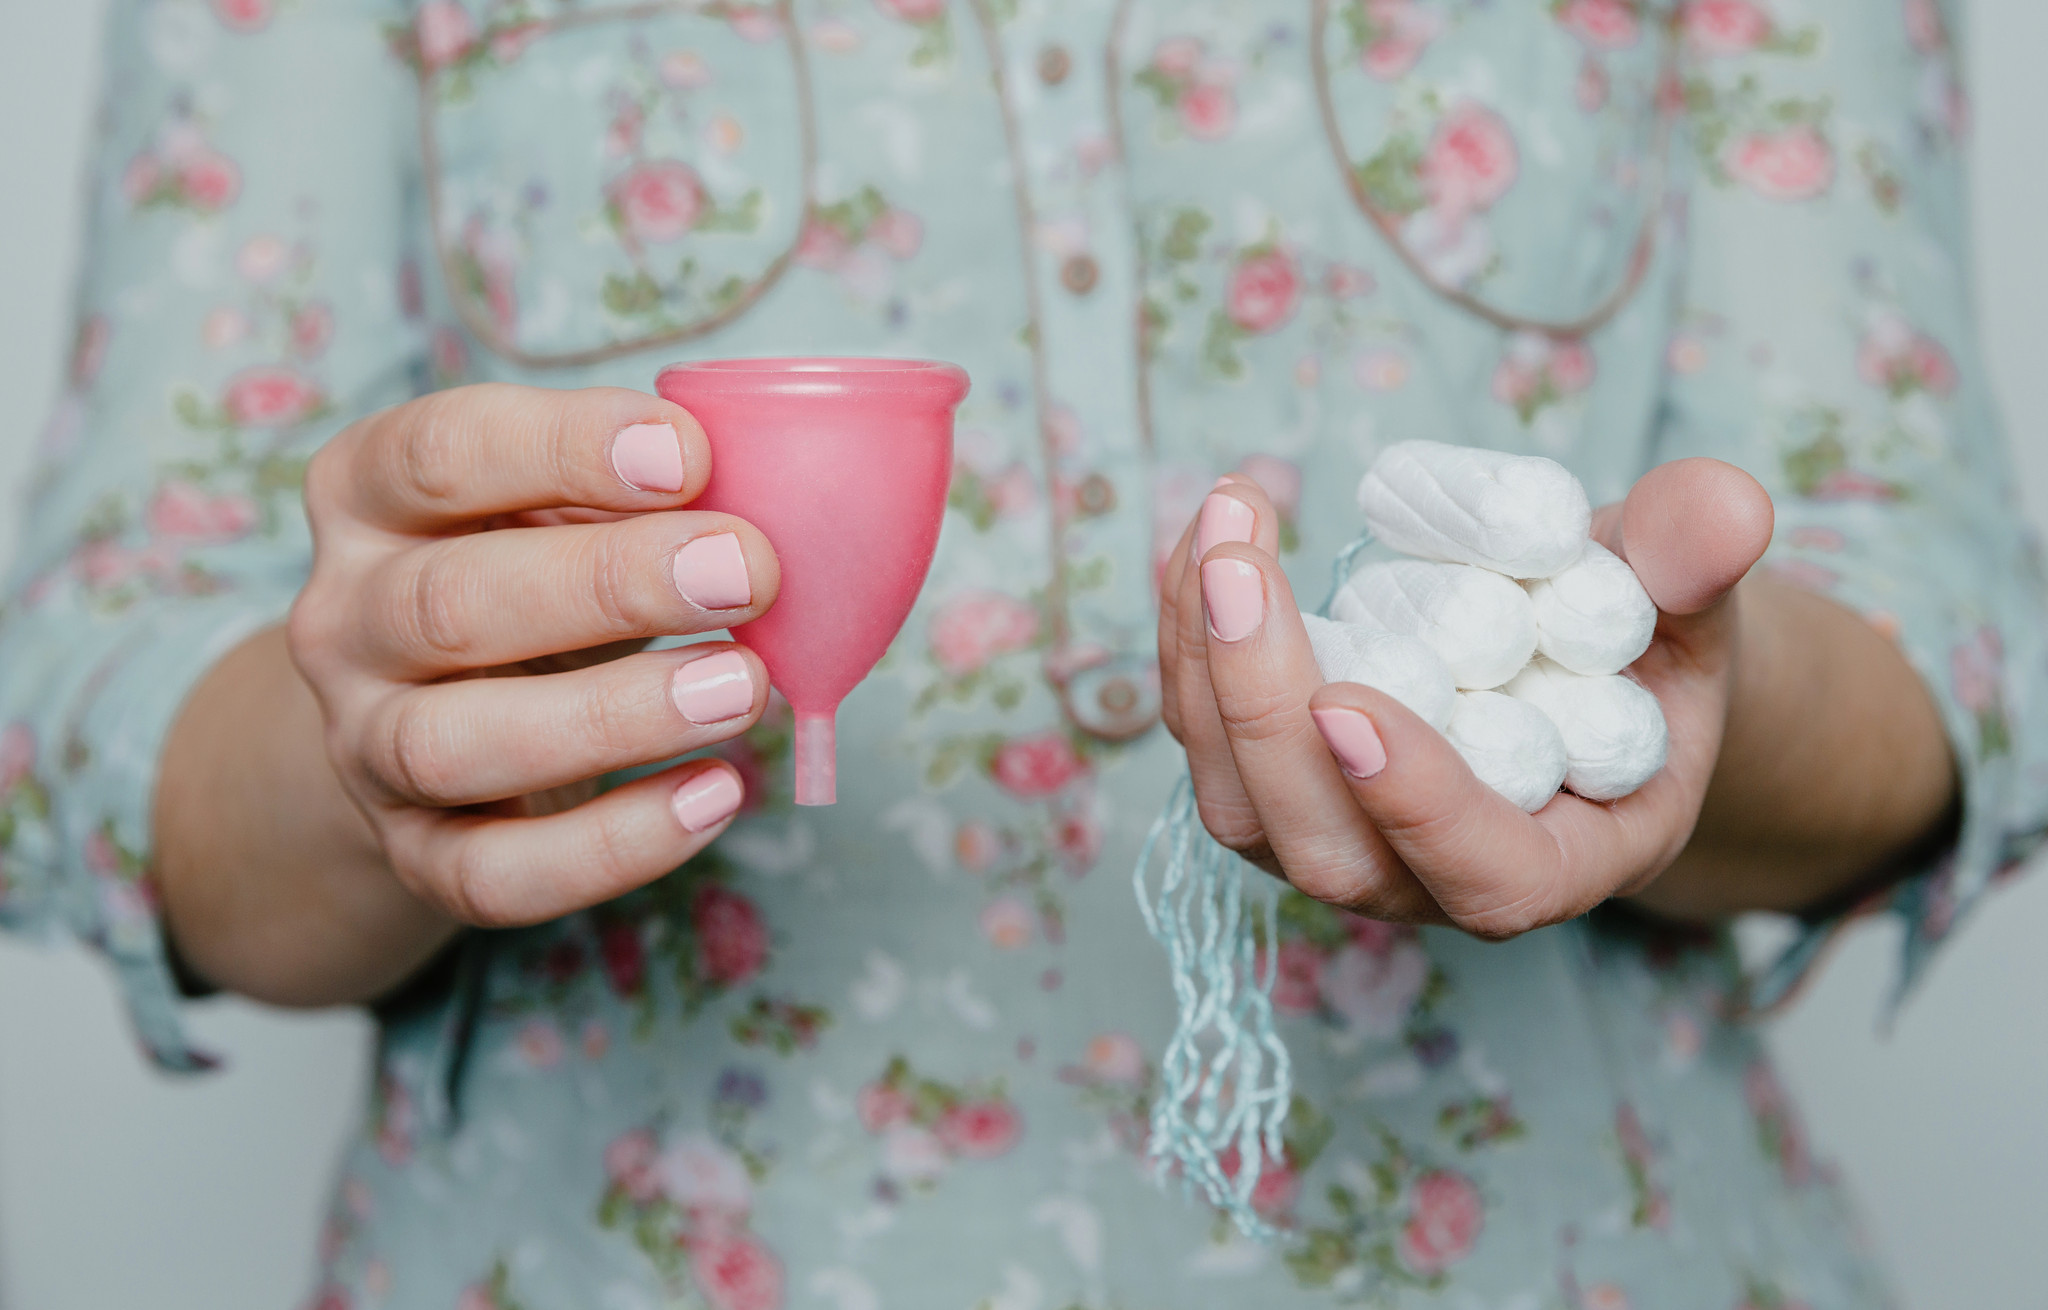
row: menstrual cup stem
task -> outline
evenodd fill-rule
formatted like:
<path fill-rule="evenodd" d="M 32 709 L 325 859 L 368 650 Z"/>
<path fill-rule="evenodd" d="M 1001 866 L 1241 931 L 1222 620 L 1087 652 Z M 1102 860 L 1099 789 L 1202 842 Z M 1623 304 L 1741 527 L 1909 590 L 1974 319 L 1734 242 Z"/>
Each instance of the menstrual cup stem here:
<path fill-rule="evenodd" d="M 836 803 L 835 717 L 831 714 L 798 716 L 795 723 L 795 801 L 797 805 L 812 806 L 830 805 Z"/>

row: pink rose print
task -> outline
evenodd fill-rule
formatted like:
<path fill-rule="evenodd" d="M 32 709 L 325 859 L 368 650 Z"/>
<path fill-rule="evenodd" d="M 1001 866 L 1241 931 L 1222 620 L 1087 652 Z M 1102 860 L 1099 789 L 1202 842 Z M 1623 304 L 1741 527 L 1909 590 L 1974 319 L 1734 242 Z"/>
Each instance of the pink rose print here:
<path fill-rule="evenodd" d="M 1235 471 L 1252 479 L 1266 492 L 1283 519 L 1292 520 L 1298 516 L 1303 485 L 1303 470 L 1296 462 L 1265 453 L 1256 453 L 1241 459 Z"/>
<path fill-rule="evenodd" d="M 8 725 L 0 734 L 0 797 L 11 795 L 32 772 L 37 758 L 37 741 L 33 727 L 26 723 L 16 722 Z"/>
<path fill-rule="evenodd" d="M 1959 380 L 1952 358 L 1940 343 L 1915 329 L 1894 311 L 1874 313 L 1859 344 L 1857 355 L 1858 374 L 1865 382 L 1884 389 L 1897 399 L 1922 391 L 1941 398 L 1953 394 Z"/>
<path fill-rule="evenodd" d="M 1023 899 L 1015 896 L 1003 896 L 989 903 L 979 917 L 979 927 L 985 939 L 1000 950 L 1017 950 L 1029 944 L 1037 927 L 1037 915 Z"/>
<path fill-rule="evenodd" d="M 551 1021 L 535 1018 L 522 1025 L 517 1034 L 516 1043 L 520 1056 L 531 1066 L 538 1069 L 550 1069 L 560 1064 L 567 1050 L 560 1029 Z"/>
<path fill-rule="evenodd" d="M 1733 139 L 1723 151 L 1722 165 L 1731 176 L 1765 199 L 1790 202 L 1811 199 L 1827 192 L 1835 174 L 1832 148 L 1819 129 L 1809 124 L 1798 124 L 1775 131 L 1753 132 Z"/>
<path fill-rule="evenodd" d="M 979 589 L 956 597 L 940 607 L 930 623 L 927 640 L 933 657 L 944 672 L 957 679 L 978 672 L 999 656 L 1030 648 L 1039 635 L 1039 613 L 1033 605 L 998 592 Z"/>
<path fill-rule="evenodd" d="M 1266 1219 L 1284 1224 L 1299 1198 L 1300 1188 L 1299 1172 L 1286 1159 L 1264 1154 L 1257 1182 L 1253 1186 L 1251 1204 L 1254 1210 Z M 1227 1179 L 1235 1180 L 1239 1173 L 1242 1157 L 1234 1144 L 1218 1154 L 1217 1167 Z"/>
<path fill-rule="evenodd" d="M 768 957 L 768 934 L 755 903 L 744 895 L 713 883 L 698 888 L 691 905 L 691 920 L 696 939 L 700 973 L 708 983 L 728 986 L 743 982 L 760 972 Z"/>
<path fill-rule="evenodd" d="M 727 7 L 726 14 L 729 25 L 736 36 L 749 43 L 764 44 L 778 39 L 781 33 L 781 22 L 774 8 L 767 4 L 734 4 Z"/>
<path fill-rule="evenodd" d="M 240 186 L 239 168 L 230 160 L 217 152 L 205 151 L 183 162 L 179 170 L 179 182 L 187 202 L 203 212 L 215 212 L 231 204 L 238 197 Z"/>
<path fill-rule="evenodd" d="M 1951 655 L 1951 675 L 1956 699 L 1962 707 L 1974 714 L 1982 714 L 1998 707 L 2002 699 L 2003 659 L 2002 641 L 1996 629 L 1986 626 L 1980 628 L 1969 640 L 1955 647 Z"/>
<path fill-rule="evenodd" d="M 1442 29 L 1442 20 L 1436 13 L 1413 0 L 1364 0 L 1365 38 L 1360 47 L 1360 65 L 1367 76 L 1382 81 L 1393 81 L 1409 72 Z"/>
<path fill-rule="evenodd" d="M 1144 1053 L 1137 1040 L 1122 1032 L 1109 1032 L 1098 1035 L 1089 1042 L 1083 1054 L 1083 1068 L 1096 1082 L 1135 1087 L 1143 1084 L 1149 1072 Z"/>
<path fill-rule="evenodd" d="M 1609 79 L 1604 63 L 1589 53 L 1582 61 L 1574 89 L 1575 101 L 1585 113 L 1596 113 L 1607 105 L 1611 88 Z"/>
<path fill-rule="evenodd" d="M 1602 50 L 1619 50 L 1633 45 L 1639 37 L 1639 23 L 1634 0 L 1560 0 L 1552 9 L 1558 21 L 1587 45 Z"/>
<path fill-rule="evenodd" d="M 1320 1011 L 1321 995 L 1318 982 L 1323 956 L 1309 941 L 1295 939 L 1280 944 L 1271 1002 L 1282 1014 L 1311 1015 Z M 1261 958 L 1257 965 L 1262 975 L 1267 964 Z"/>
<path fill-rule="evenodd" d="M 229 30 L 242 33 L 256 32 L 267 26 L 273 16 L 274 0 L 213 0 L 212 7 L 217 20 Z"/>
<path fill-rule="evenodd" d="M 903 1056 L 892 1057 L 880 1078 L 857 1093 L 856 1108 L 864 1128 L 880 1140 L 878 1191 L 886 1199 L 895 1200 L 903 1186 L 925 1190 L 935 1186 L 955 1161 L 991 1160 L 1010 1152 L 1023 1135 L 1022 1117 L 999 1085 L 961 1088 L 917 1075 Z"/>
<path fill-rule="evenodd" d="M 1006 1099 L 993 1098 L 963 1104 L 947 1112 L 938 1122 L 936 1130 L 939 1139 L 954 1155 L 966 1159 L 990 1159 L 1002 1156 L 1012 1149 L 1021 1135 L 1022 1127 L 1020 1115 Z"/>
<path fill-rule="evenodd" d="M 1769 1064 L 1759 1060 L 1749 1066 L 1744 1075 L 1745 1098 L 1756 1121 L 1759 1143 L 1765 1154 L 1777 1162 L 1787 1183 L 1795 1188 L 1810 1181 L 1814 1173 L 1814 1164 L 1808 1149 L 1803 1127 L 1790 1100 Z"/>
<path fill-rule="evenodd" d="M 1320 963 L 1316 979 L 1321 1001 L 1347 1030 L 1364 1037 L 1385 1038 L 1400 1034 L 1429 980 L 1431 965 L 1425 949 L 1413 938 L 1402 938 L 1376 950 L 1354 943 L 1337 950 Z"/>
<path fill-rule="evenodd" d="M 638 925 L 630 922 L 610 922 L 599 929 L 598 944 L 600 962 L 607 981 L 615 993 L 623 997 L 637 997 L 644 991 L 646 972 L 646 950 Z"/>
<path fill-rule="evenodd" d="M 1040 799 L 1055 795 L 1090 771 L 1065 732 L 1055 729 L 1034 736 L 1010 739 L 998 748 L 989 767 L 992 778 L 1001 787 L 1020 799 Z"/>
<path fill-rule="evenodd" d="M 954 838 L 954 853 L 956 861 L 969 872 L 980 873 L 990 868 L 1001 855 L 1004 848 L 1003 839 L 993 826 L 981 820 L 969 820 L 959 825 Z"/>
<path fill-rule="evenodd" d="M 72 386 L 80 391 L 91 388 L 104 364 L 111 336 L 111 325 L 104 315 L 94 314 L 85 318 L 79 325 L 70 361 L 69 373 Z"/>
<path fill-rule="evenodd" d="M 661 1153 L 654 1166 L 663 1194 L 683 1211 L 700 1219 L 716 1216 L 733 1221 L 743 1221 L 752 1208 L 753 1183 L 744 1161 L 726 1145 L 701 1132 L 680 1137 Z"/>
<path fill-rule="evenodd" d="M 687 164 L 673 159 L 642 163 L 613 183 L 610 197 L 623 230 L 635 244 L 662 244 L 680 239 L 694 227 L 707 209 L 707 194 L 698 173 Z"/>
<path fill-rule="evenodd" d="M 1089 809 L 1077 807 L 1065 810 L 1055 815 L 1050 845 L 1058 855 L 1062 866 L 1072 876 L 1079 877 L 1091 870 L 1100 858 L 1104 842 L 1104 832 L 1100 818 Z"/>
<path fill-rule="evenodd" d="M 616 1138 L 604 1149 L 603 1162 L 607 1177 L 611 1183 L 637 1204 L 650 1204 L 660 1195 L 661 1177 L 657 1169 L 660 1153 L 654 1132 L 643 1128 L 629 1131 Z"/>
<path fill-rule="evenodd" d="M 415 22 L 414 35 L 421 64 L 428 70 L 440 69 L 456 62 L 471 50 L 476 41 L 476 30 L 468 12 L 457 0 L 429 0 L 420 7 Z"/>
<path fill-rule="evenodd" d="M 746 1233 L 723 1233 L 693 1241 L 690 1246 L 692 1279 L 711 1310 L 779 1310 L 783 1303 L 783 1272 L 780 1263 L 757 1239 Z"/>
<path fill-rule="evenodd" d="M 230 379 L 222 401 L 223 411 L 233 424 L 240 427 L 266 429 L 287 427 L 307 418 L 324 405 L 325 398 L 316 386 L 292 369 L 281 366 L 255 366 L 241 371 Z"/>
<path fill-rule="evenodd" d="M 1260 335 L 1277 330 L 1293 316 L 1301 296 L 1301 279 L 1298 267 L 1292 256 L 1280 249 L 1268 247 L 1254 250 L 1240 257 L 1230 276 L 1226 294 L 1226 311 L 1231 322 L 1245 334 Z"/>
<path fill-rule="evenodd" d="M 1205 141 L 1222 140 L 1230 135 L 1236 123 L 1236 105 L 1233 91 L 1229 86 L 1218 82 L 1198 82 L 1191 84 L 1179 97 L 1177 108 L 1181 124 L 1193 138 Z"/>
<path fill-rule="evenodd" d="M 262 234 L 247 239 L 237 253 L 235 262 L 237 274 L 253 284 L 261 285 L 272 281 L 284 272 L 290 260 L 291 250 L 284 240 L 274 235 Z"/>
<path fill-rule="evenodd" d="M 152 536 L 185 544 L 216 544 L 236 540 L 248 534 L 256 525 L 258 514 L 254 502 L 243 496 L 232 494 L 211 495 L 191 482 L 176 480 L 163 484 L 153 496 L 144 515 Z"/>
<path fill-rule="evenodd" d="M 1173 36 L 1156 45 L 1152 62 L 1137 75 L 1136 81 L 1151 92 L 1163 108 L 1172 110 L 1182 129 L 1196 140 L 1213 141 L 1227 138 L 1235 128 L 1237 109 L 1233 87 L 1237 70 L 1227 62 L 1208 59 L 1204 44 L 1197 37 Z"/>
<path fill-rule="evenodd" d="M 1621 1149 L 1633 1199 L 1632 1223 L 1661 1231 L 1669 1227 L 1671 1213 L 1668 1193 L 1652 1178 L 1655 1151 L 1633 1107 L 1625 1102 L 1618 1106 L 1615 1118 L 1615 1133 Z"/>
<path fill-rule="evenodd" d="M 863 1087 L 856 1096 L 855 1106 L 856 1114 L 864 1129 L 872 1134 L 879 1134 L 896 1125 L 912 1121 L 913 1109 L 911 1099 L 898 1087 L 882 1083 L 874 1083 Z"/>
<path fill-rule="evenodd" d="M 916 24 L 926 24 L 938 22 L 945 17 L 947 0 L 876 0 L 876 8 L 885 15 L 899 21 Z"/>
<path fill-rule="evenodd" d="M 1937 0 L 1904 0 L 1905 24 L 1909 39 L 1916 49 L 1923 54 L 1938 54 L 1947 51 L 1949 40 L 1945 25 Z"/>
<path fill-rule="evenodd" d="M 1512 186 L 1519 170 L 1518 152 L 1509 126 L 1495 111 L 1475 101 L 1466 100 L 1453 107 L 1437 125 L 1418 169 L 1418 178 L 1430 207 L 1448 215 L 1461 215 L 1492 207 Z"/>
<path fill-rule="evenodd" d="M 924 235 L 924 227 L 921 219 L 909 211 L 891 206 L 877 216 L 869 226 L 867 237 L 896 260 L 907 260 L 913 258 L 921 248 Z"/>
<path fill-rule="evenodd" d="M 328 303 L 317 301 L 303 306 L 291 317 L 290 328 L 294 352 L 303 359 L 313 359 L 324 353 L 333 336 L 333 312 Z"/>
<path fill-rule="evenodd" d="M 1590 350 L 1581 340 L 1550 337 L 1539 333 L 1519 333 L 1512 337 L 1491 381 L 1493 398 L 1515 409 L 1524 424 L 1532 422 L 1540 411 L 1586 390 L 1595 378 L 1596 366 Z"/>
<path fill-rule="evenodd" d="M 1399 1244 L 1401 1257 L 1410 1269 L 1425 1276 L 1440 1274 L 1472 1252 L 1483 1224 L 1483 1205 L 1476 1187 L 1463 1175 L 1447 1170 L 1433 1170 L 1418 1177 L 1411 1190 L 1411 1214 L 1402 1231 Z"/>
<path fill-rule="evenodd" d="M 1754 50 L 1769 38 L 1773 29 L 1772 18 L 1753 0 L 1688 0 L 1681 12 L 1681 24 L 1686 41 L 1694 51 L 1707 56 L 1735 56 Z"/>

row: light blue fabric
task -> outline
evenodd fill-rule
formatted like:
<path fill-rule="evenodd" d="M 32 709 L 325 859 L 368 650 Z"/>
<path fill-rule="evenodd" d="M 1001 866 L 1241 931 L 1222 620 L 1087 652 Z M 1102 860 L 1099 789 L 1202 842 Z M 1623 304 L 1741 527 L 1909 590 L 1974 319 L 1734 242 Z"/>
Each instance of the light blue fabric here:
<path fill-rule="evenodd" d="M 311 557 L 295 484 L 305 456 L 345 423 L 384 405 L 461 381 L 647 386 L 676 357 L 843 352 L 947 357 L 973 373 L 939 559 L 911 625 L 841 718 L 841 804 L 823 813 L 789 806 L 786 715 L 732 746 L 756 807 L 704 858 L 623 900 L 529 932 L 478 935 L 384 1014 L 374 1111 L 344 1167 L 324 1247 L 321 1307 L 1160 1308 L 1327 1306 L 1837 1308 L 1883 1305 L 1881 1280 L 1750 1029 L 1730 1020 L 1742 986 L 1725 939 L 1684 937 L 1610 910 L 1502 945 L 1370 924 L 1273 888 L 1270 996 L 1293 1090 L 1276 1144 L 1261 1122 L 1215 1165 L 1232 1186 L 1264 1155 L 1248 1204 L 1277 1237 L 1263 1246 L 1161 1183 L 1145 1157 L 1178 1001 L 1125 878 L 1183 766 L 1161 730 L 1113 745 L 1062 714 L 1107 681 L 1143 688 L 1155 572 L 1218 473 L 1244 468 L 1286 509 L 1287 565 L 1305 598 L 1358 527 L 1351 489 L 1381 444 L 1419 435 L 1555 456 L 1608 501 L 1659 460 L 1708 453 L 1755 472 L 1780 508 L 1769 565 L 1869 616 L 1922 671 L 1953 738 L 1966 789 L 1956 847 L 1862 906 L 1906 919 L 1908 979 L 2043 827 L 2041 594 L 1969 321 L 1952 11 L 1924 0 L 1424 2 L 1240 0 L 739 0 L 617 8 L 552 0 L 116 0 L 77 357 L 47 443 L 0 644 L 0 922 L 93 943 L 118 969 L 151 1056 L 193 1067 L 146 870 L 157 755 L 182 698 L 223 649 L 285 612 Z"/>

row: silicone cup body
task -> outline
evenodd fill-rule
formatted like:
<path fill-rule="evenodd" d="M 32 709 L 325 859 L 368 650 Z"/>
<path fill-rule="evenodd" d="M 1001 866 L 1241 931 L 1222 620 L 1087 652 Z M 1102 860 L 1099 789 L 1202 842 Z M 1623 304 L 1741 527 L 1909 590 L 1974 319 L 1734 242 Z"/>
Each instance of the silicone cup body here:
<path fill-rule="evenodd" d="M 950 480 L 954 411 L 969 389 L 968 376 L 957 366 L 929 361 L 852 358 L 774 358 L 676 364 L 660 372 L 658 394 L 688 410 L 704 428 L 712 451 L 712 473 L 706 492 L 691 506 L 743 517 L 761 530 L 777 553 L 782 577 L 778 599 L 763 617 L 732 629 L 732 638 L 756 652 L 796 714 L 796 803 L 830 805 L 836 798 L 834 729 L 837 706 L 877 663 L 908 617 L 934 556 Z"/>

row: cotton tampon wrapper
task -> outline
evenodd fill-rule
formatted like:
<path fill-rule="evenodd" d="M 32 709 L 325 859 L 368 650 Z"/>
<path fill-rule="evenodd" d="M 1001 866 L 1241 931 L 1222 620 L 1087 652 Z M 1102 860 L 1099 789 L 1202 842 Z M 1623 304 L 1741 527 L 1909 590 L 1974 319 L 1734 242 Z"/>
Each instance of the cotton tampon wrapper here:
<path fill-rule="evenodd" d="M 1524 666 L 1535 651 L 1537 636 L 1534 612 L 1524 590 L 1507 577 L 1472 566 L 1417 560 L 1396 560 L 1368 564 L 1355 573 L 1332 601 L 1331 616 L 1341 622 L 1362 623 L 1421 639 L 1440 655 L 1460 689 L 1493 689 L 1503 684 Z"/>
<path fill-rule="evenodd" d="M 1584 676 L 1540 656 L 1502 689 L 1509 695 L 1532 704 L 1551 718 L 1563 738 L 1567 759 L 1566 786 L 1580 796 L 1596 801 L 1615 800 L 1636 791 L 1664 766 L 1668 747 L 1668 729 L 1655 695 L 1623 675 Z"/>
<path fill-rule="evenodd" d="M 1451 673 L 1440 657 L 1420 639 L 1360 624 L 1337 622 L 1304 612 L 1302 618 L 1320 671 L 1327 682 L 1351 682 L 1373 687 L 1403 704 L 1432 727 L 1442 730 L 1451 715 L 1457 694 Z"/>
<path fill-rule="evenodd" d="M 1496 691 L 1460 692 L 1443 733 L 1483 783 L 1526 812 L 1538 811 L 1557 793 L 1567 774 L 1567 750 L 1558 728 L 1546 714 L 1529 703 Z"/>
<path fill-rule="evenodd" d="M 1590 532 L 1590 506 L 1584 489 L 1568 470 L 1552 460 L 1427 441 L 1404 441 L 1382 450 L 1360 484 L 1357 500 L 1374 538 L 1394 550 L 1417 558 L 1469 564 L 1517 578 L 1549 577 L 1569 565 L 1584 547 Z"/>
<path fill-rule="evenodd" d="M 1525 583 L 1536 619 L 1539 652 L 1573 672 L 1591 676 L 1619 673 L 1647 650 L 1656 624 L 1657 609 L 1631 568 L 1606 548 L 1589 540 L 1581 556 L 1557 574 Z"/>

